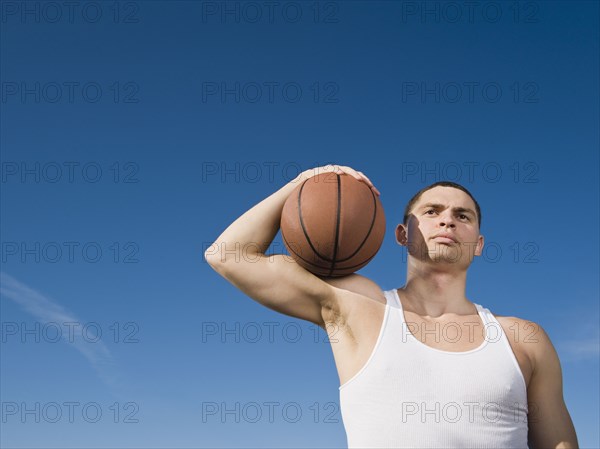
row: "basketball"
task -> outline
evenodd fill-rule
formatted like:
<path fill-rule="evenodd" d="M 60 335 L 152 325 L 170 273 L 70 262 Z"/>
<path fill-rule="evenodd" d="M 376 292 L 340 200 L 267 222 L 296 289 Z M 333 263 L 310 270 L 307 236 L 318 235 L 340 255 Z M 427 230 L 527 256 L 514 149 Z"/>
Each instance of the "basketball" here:
<path fill-rule="evenodd" d="M 316 275 L 324 277 L 339 277 L 351 274 L 363 267 L 376 255 L 383 241 L 385 233 L 385 214 L 379 198 L 367 184 L 350 175 L 329 172 L 316 175 L 303 182 L 290 194 L 283 206 L 280 226 L 283 241 L 292 258 L 301 266 Z"/>

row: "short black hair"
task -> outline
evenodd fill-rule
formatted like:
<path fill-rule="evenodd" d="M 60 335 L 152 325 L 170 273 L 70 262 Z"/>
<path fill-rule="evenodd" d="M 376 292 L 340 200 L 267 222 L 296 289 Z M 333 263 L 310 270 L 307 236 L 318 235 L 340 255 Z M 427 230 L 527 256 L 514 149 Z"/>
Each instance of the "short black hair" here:
<path fill-rule="evenodd" d="M 420 198 L 423 193 L 435 187 L 441 186 L 442 187 L 450 187 L 458 189 L 468 194 L 475 204 L 478 222 L 479 227 L 481 228 L 481 212 L 480 207 L 478 203 L 470 192 L 463 186 L 459 184 L 449 181 L 440 181 L 432 184 L 422 189 L 413 196 L 406 206 L 404 213 L 403 224 L 406 225 L 410 214 L 415 204 Z"/>

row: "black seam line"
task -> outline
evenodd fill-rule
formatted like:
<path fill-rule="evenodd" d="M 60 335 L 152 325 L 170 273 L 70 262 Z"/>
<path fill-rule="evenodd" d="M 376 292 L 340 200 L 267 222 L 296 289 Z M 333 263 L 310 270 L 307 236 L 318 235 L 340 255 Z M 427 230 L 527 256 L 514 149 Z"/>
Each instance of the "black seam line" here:
<path fill-rule="evenodd" d="M 295 255 L 301 260 L 305 262 L 308 265 L 315 269 L 324 270 L 324 272 L 328 272 L 328 268 L 324 266 L 317 265 L 316 263 L 305 258 L 300 254 L 296 251 L 295 251 L 293 247 L 287 239 L 284 233 L 282 231 L 282 237 L 284 241 L 287 245 L 289 251 Z M 363 261 L 357 264 L 345 266 L 340 267 L 340 263 L 338 261 L 337 266 L 339 270 L 346 270 L 361 266 L 366 262 L 372 259 L 376 254 L 373 254 Z M 330 259 L 326 260 L 322 259 L 326 262 L 330 262 Z"/>
<path fill-rule="evenodd" d="M 341 213 L 341 178 L 339 174 L 336 174 L 337 182 L 337 203 L 336 224 L 334 244 L 334 250 L 332 258 L 331 269 L 330 267 L 329 277 L 333 272 L 335 267 L 338 248 L 339 233 Z"/>
<path fill-rule="evenodd" d="M 309 260 L 303 257 L 296 251 L 294 249 L 288 241 L 283 232 L 282 233 L 282 237 L 284 241 L 287 245 L 289 251 L 295 255 L 300 259 L 305 262 L 309 265 L 313 267 L 320 268 L 320 267 Z"/>
<path fill-rule="evenodd" d="M 302 192 L 305 185 L 308 180 L 307 178 L 302 184 L 300 189 L 298 193 L 298 210 L 299 218 L 302 230 L 307 241 L 309 245 L 315 254 L 320 258 L 325 259 L 317 250 L 313 245 L 308 234 L 306 229 L 304 223 L 302 216 L 301 199 Z"/>
<path fill-rule="evenodd" d="M 358 247 L 351 255 L 346 258 L 338 260 L 337 263 L 343 262 L 352 258 L 360 251 L 368 239 L 374 227 L 374 224 L 376 220 L 378 210 L 377 209 L 377 202 L 373 192 L 369 187 L 369 190 L 372 196 L 374 205 L 373 216 L 367 235 Z"/>
<path fill-rule="evenodd" d="M 329 273 L 327 268 L 317 264 L 310 260 L 306 259 L 296 251 L 294 251 L 294 247 L 288 241 L 283 232 L 282 231 L 281 236 L 283 240 L 288 246 L 288 250 L 312 268 L 318 270 L 326 270 L 322 272 L 325 273 Z M 364 260 L 357 264 L 340 267 L 340 265 L 338 262 L 338 269 L 342 271 L 349 270 L 360 266 L 374 258 L 376 254 L 372 254 L 369 258 Z M 328 259 L 324 262 L 329 262 L 332 260 Z M 325 274 L 322 276 L 326 276 Z M 345 276 L 344 274 L 341 276 Z"/>
<path fill-rule="evenodd" d="M 324 270 L 324 272 L 327 272 L 328 268 L 318 265 L 314 262 L 303 257 L 296 251 L 290 246 L 289 249 L 291 254 L 295 255 L 296 257 L 302 261 L 309 267 L 312 269 L 319 270 Z M 310 269 L 305 267 L 300 263 L 296 261 L 299 265 L 310 271 L 312 271 Z M 283 236 L 285 242 L 289 244 L 289 243 L 283 234 L 282 233 L 282 238 Z"/>
<path fill-rule="evenodd" d="M 304 258 L 291 247 L 285 236 L 282 231 L 282 237 L 284 242 L 288 244 L 288 249 L 301 260 L 311 267 L 311 269 L 302 266 L 317 276 L 328 277 L 340 277 L 345 276 L 354 272 L 357 266 L 358 267 L 364 266 L 365 263 L 369 263 L 374 257 L 376 254 L 372 255 L 367 259 L 358 264 L 347 266 L 340 267 L 338 263 L 338 268 L 341 273 L 335 276 L 329 275 L 330 271 L 325 267 L 320 266 Z M 349 270 L 352 270 L 348 273 L 344 273 Z M 301 267 L 302 265 L 296 261 Z"/>
<path fill-rule="evenodd" d="M 339 262 L 337 265 L 337 269 L 341 271 L 351 269 L 353 269 L 362 265 L 366 262 L 370 261 L 376 254 L 373 254 L 373 255 L 357 264 L 350 265 L 346 266 L 340 266 Z"/>

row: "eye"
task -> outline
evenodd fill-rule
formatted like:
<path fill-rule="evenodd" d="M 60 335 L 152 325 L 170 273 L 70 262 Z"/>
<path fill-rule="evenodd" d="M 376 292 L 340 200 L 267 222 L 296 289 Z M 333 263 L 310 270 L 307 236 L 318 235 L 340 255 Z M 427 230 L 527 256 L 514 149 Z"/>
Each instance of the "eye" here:
<path fill-rule="evenodd" d="M 469 220 L 469 217 L 464 214 L 460 214 L 461 219 L 463 217 L 468 220 Z"/>
<path fill-rule="evenodd" d="M 429 209 L 424 213 L 427 214 L 430 212 L 435 212 L 434 209 Z"/>

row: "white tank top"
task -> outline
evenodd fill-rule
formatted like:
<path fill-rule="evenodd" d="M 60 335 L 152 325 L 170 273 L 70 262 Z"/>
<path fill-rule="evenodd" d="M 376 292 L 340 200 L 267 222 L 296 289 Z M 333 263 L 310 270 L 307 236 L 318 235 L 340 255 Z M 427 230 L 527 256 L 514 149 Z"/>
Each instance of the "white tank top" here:
<path fill-rule="evenodd" d="M 376 344 L 367 362 L 352 378 L 339 387 L 341 412 L 349 448 L 527 448 L 527 402 L 526 385 L 516 358 L 500 324 L 488 309 L 474 303 L 485 327 L 485 339 L 479 347 L 465 352 L 450 352 L 427 346 L 413 335 L 406 323 L 398 293 L 395 289 L 384 292 L 387 302 L 384 316 Z M 460 327 L 452 325 L 440 334 L 446 338 L 455 338 Z"/>

